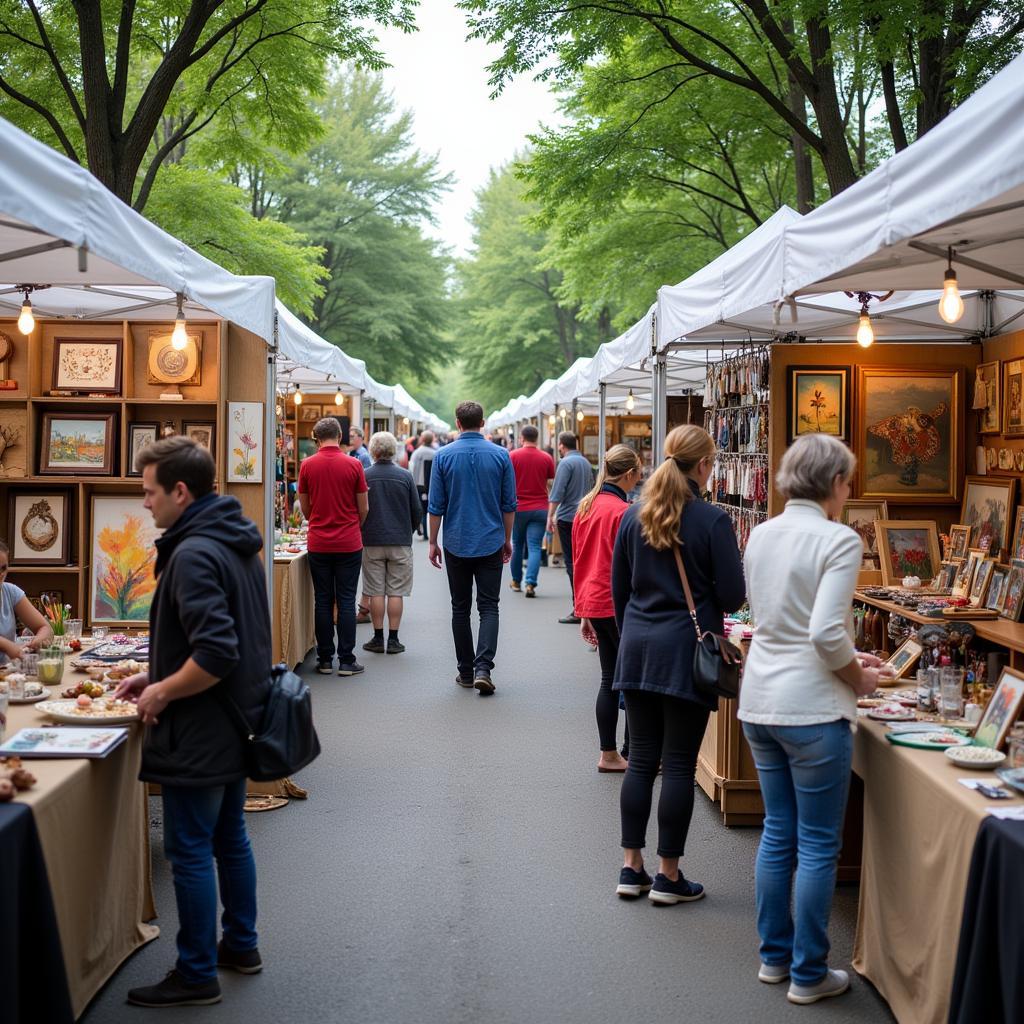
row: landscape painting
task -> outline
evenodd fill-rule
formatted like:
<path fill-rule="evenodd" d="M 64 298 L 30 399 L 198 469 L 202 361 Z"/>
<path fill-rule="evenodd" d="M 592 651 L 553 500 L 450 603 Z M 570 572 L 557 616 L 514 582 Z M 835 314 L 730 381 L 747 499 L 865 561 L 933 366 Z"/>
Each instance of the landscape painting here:
<path fill-rule="evenodd" d="M 46 413 L 43 418 L 42 436 L 43 446 L 40 469 L 42 474 L 82 475 L 113 475 L 114 428 L 115 414 L 89 414 L 83 413 L 66 415 Z"/>
<path fill-rule="evenodd" d="M 808 433 L 822 433 L 847 441 L 849 437 L 849 391 L 850 367 L 791 367 L 788 396 L 790 416 L 789 441 Z"/>

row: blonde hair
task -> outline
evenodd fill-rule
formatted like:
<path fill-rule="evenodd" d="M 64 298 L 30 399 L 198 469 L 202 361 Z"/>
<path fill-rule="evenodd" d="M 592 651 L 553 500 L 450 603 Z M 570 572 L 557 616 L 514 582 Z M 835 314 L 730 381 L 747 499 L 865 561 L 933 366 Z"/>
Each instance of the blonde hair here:
<path fill-rule="evenodd" d="M 693 498 L 688 475 L 702 459 L 714 457 L 716 450 L 715 442 L 708 433 L 699 426 L 688 424 L 674 428 L 666 437 L 664 447 L 665 460 L 655 471 L 644 487 L 639 514 L 642 536 L 646 543 L 656 550 L 670 550 L 677 541 L 684 506 Z"/>
<path fill-rule="evenodd" d="M 635 450 L 624 444 L 618 444 L 610 448 L 605 455 L 595 486 L 579 503 L 577 511 L 577 518 L 583 518 L 588 515 L 595 499 L 600 492 L 602 487 L 607 480 L 620 478 L 630 471 L 641 468 L 641 460 Z"/>

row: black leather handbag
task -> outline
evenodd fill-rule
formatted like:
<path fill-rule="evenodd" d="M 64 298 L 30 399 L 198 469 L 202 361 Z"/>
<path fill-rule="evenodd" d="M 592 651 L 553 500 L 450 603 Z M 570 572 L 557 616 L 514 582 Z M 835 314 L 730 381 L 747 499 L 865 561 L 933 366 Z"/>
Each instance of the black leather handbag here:
<path fill-rule="evenodd" d="M 322 750 L 313 724 L 311 692 L 307 684 L 282 663 L 272 667 L 270 686 L 259 725 L 254 729 L 236 703 L 227 698 L 246 744 L 245 755 L 247 774 L 252 781 L 276 781 L 295 773 L 313 761 Z"/>
<path fill-rule="evenodd" d="M 678 543 L 673 545 L 673 552 L 690 616 L 696 630 L 697 640 L 693 661 L 692 672 L 695 689 L 704 696 L 736 699 L 739 695 L 742 652 L 723 636 L 701 629 L 697 616 L 694 601 Z"/>

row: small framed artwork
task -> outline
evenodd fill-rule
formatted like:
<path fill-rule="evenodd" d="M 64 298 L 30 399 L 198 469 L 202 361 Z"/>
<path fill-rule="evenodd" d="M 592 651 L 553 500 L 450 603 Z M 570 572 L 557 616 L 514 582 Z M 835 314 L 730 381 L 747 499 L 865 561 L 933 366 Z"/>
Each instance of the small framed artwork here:
<path fill-rule="evenodd" d="M 1001 748 L 1011 728 L 1017 719 L 1024 696 L 1024 674 L 1008 667 L 1004 667 L 993 695 L 989 702 L 974 734 L 974 744 L 997 749 Z"/>
<path fill-rule="evenodd" d="M 962 564 L 953 585 L 952 597 L 969 598 L 971 594 L 976 574 L 979 566 L 986 556 L 986 552 L 980 549 L 970 549 L 967 557 Z"/>
<path fill-rule="evenodd" d="M 136 465 L 137 456 L 142 449 L 155 442 L 160 435 L 160 425 L 155 422 L 133 422 L 128 425 L 128 457 L 126 471 L 126 476 L 141 476 L 142 472 Z"/>
<path fill-rule="evenodd" d="M 183 350 L 174 349 L 171 332 L 155 332 L 150 334 L 147 367 L 147 382 L 151 384 L 168 384 L 180 386 L 197 386 L 201 384 L 202 350 L 202 335 L 198 333 L 188 333 L 186 346 Z"/>
<path fill-rule="evenodd" d="M 322 406 L 317 404 L 302 403 L 299 407 L 299 421 L 305 423 L 315 423 L 322 417 Z"/>
<path fill-rule="evenodd" d="M 121 626 L 139 626 L 148 622 L 149 612 L 156 586 L 154 571 L 156 556 L 155 541 L 163 532 L 154 525 L 152 514 L 145 509 L 141 495 L 94 495 L 92 496 L 90 526 L 90 563 L 89 618 L 91 623 Z"/>
<path fill-rule="evenodd" d="M 898 585 L 905 575 L 918 576 L 923 582 L 932 580 L 940 568 L 941 558 L 935 521 L 922 521 L 877 520 L 875 524 L 883 582 L 885 586 Z"/>
<path fill-rule="evenodd" d="M 1016 511 L 1013 535 L 1009 550 L 1009 558 L 1019 558 L 1024 557 L 1022 550 L 1024 547 L 1024 506 L 1019 506 Z"/>
<path fill-rule="evenodd" d="M 965 559 L 970 545 L 971 527 L 965 524 L 952 525 L 949 532 L 950 542 L 947 557 L 952 560 Z"/>
<path fill-rule="evenodd" d="M 997 563 L 992 572 L 988 592 L 984 606 L 988 609 L 1001 612 L 1002 610 L 1009 567 Z"/>
<path fill-rule="evenodd" d="M 936 585 L 939 590 L 951 590 L 957 577 L 957 575 L 964 561 L 962 558 L 955 560 L 951 560 L 943 561 L 938 575 Z"/>
<path fill-rule="evenodd" d="M 1004 590 L 1003 604 L 1001 612 L 1004 617 L 1015 622 L 1020 621 L 1021 614 L 1024 609 L 1024 560 L 1013 559 L 1011 563 Z"/>
<path fill-rule="evenodd" d="M 790 443 L 798 437 L 810 433 L 822 433 L 850 442 L 850 390 L 851 370 L 850 366 L 826 367 L 795 367 L 789 367 L 789 386 L 787 395 L 789 431 L 788 439 Z"/>
<path fill-rule="evenodd" d="M 996 560 L 992 558 L 985 558 L 977 566 L 969 595 L 970 605 L 977 608 L 982 608 L 986 606 L 986 601 Z"/>
<path fill-rule="evenodd" d="M 122 338 L 92 339 L 55 338 L 51 386 L 55 390 L 120 395 L 122 379 L 122 350 L 123 342 Z"/>
<path fill-rule="evenodd" d="M 1024 359 L 1004 361 L 1003 368 L 1003 392 L 1002 396 L 1003 412 L 1003 434 L 1008 437 L 1017 437 L 1024 436 Z"/>
<path fill-rule="evenodd" d="M 844 505 L 840 520 L 845 525 L 849 526 L 860 536 L 864 546 L 864 560 L 872 565 L 878 564 L 878 549 L 875 525 L 878 520 L 888 520 L 888 506 L 885 500 L 848 500 Z"/>
<path fill-rule="evenodd" d="M 42 418 L 42 445 L 40 475 L 84 475 L 111 476 L 114 471 L 114 444 L 116 421 L 116 413 L 47 413 Z"/>
<path fill-rule="evenodd" d="M 213 455 L 215 454 L 215 421 L 182 421 L 182 434 L 194 441 Z"/>
<path fill-rule="evenodd" d="M 922 645 L 916 640 L 912 638 L 908 638 L 893 654 L 886 663 L 893 674 L 890 678 L 894 681 L 904 678 L 918 661 L 923 651 Z"/>
<path fill-rule="evenodd" d="M 264 405 L 259 402 L 228 402 L 228 427 L 227 483 L 261 483 L 263 479 L 264 445 Z"/>
<path fill-rule="evenodd" d="M 1002 552 L 1008 550 L 1012 539 L 1010 534 L 1011 516 L 1016 490 L 1016 478 L 982 477 L 967 476 L 960 521 L 971 528 L 970 546 L 985 548 L 993 557 L 1000 558 Z"/>
<path fill-rule="evenodd" d="M 976 369 L 976 394 L 984 388 L 985 406 L 980 411 L 980 425 L 979 434 L 1000 434 L 1002 421 L 1001 417 L 1000 364 L 998 360 L 992 362 L 979 364 Z"/>
<path fill-rule="evenodd" d="M 71 529 L 70 518 L 71 501 L 69 491 L 23 491 L 11 489 L 8 496 L 8 534 L 11 566 L 65 565 L 69 562 Z"/>

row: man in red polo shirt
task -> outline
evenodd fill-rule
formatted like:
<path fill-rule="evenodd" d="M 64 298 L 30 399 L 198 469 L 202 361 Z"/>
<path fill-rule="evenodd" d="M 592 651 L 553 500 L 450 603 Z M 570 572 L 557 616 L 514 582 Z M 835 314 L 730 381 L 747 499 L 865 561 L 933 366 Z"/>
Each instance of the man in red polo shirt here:
<path fill-rule="evenodd" d="M 348 456 L 341 448 L 341 426 L 337 418 L 320 419 L 313 428 L 313 437 L 320 450 L 300 463 L 298 494 L 301 509 L 308 522 L 308 558 L 314 589 L 314 613 L 317 650 L 317 671 L 322 674 L 333 673 L 334 641 L 334 605 L 338 608 L 337 621 L 339 676 L 351 676 L 365 671 L 353 654 L 356 634 L 355 604 L 362 559 L 361 526 L 368 512 L 367 486 L 362 465 L 359 460 Z"/>
<path fill-rule="evenodd" d="M 510 585 L 512 590 L 517 592 L 521 590 L 524 556 L 527 562 L 525 594 L 531 598 L 535 596 L 548 508 L 548 494 L 555 471 L 552 457 L 537 447 L 539 432 L 535 426 L 527 425 L 522 428 L 520 435 L 521 446 L 510 453 L 515 477 L 517 505 L 512 534 L 513 549 L 511 563 L 512 580 Z"/>

